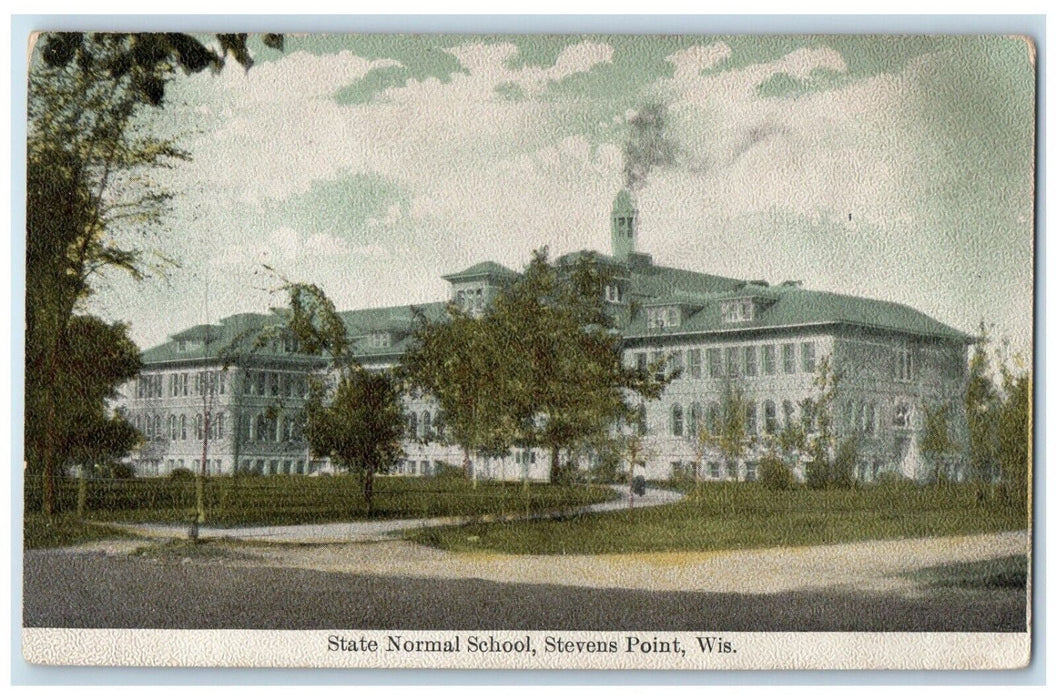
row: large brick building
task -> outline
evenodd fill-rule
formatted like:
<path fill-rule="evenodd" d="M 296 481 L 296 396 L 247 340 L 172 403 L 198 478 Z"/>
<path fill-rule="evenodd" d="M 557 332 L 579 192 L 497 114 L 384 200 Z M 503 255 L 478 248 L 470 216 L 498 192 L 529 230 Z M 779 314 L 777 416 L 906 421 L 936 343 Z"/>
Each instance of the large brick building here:
<path fill-rule="evenodd" d="M 715 424 L 724 392 L 735 384 L 744 398 L 746 430 L 761 437 L 801 418 L 805 400 L 814 398 L 820 362 L 825 358 L 841 378 L 832 411 L 837 438 L 857 440 L 856 477 L 867 482 L 888 471 L 919 480 L 935 476 L 920 450 L 926 408 L 945 406 L 954 443 L 965 445 L 966 352 L 973 338 L 902 304 L 805 289 L 798 281 L 772 285 L 662 266 L 637 249 L 639 217 L 632 196 L 623 190 L 612 205 L 610 255 L 578 250 L 556 259 L 556 265 L 570 265 L 587 254 L 611 274 L 604 295 L 622 333 L 624 361 L 646 367 L 661 357 L 682 370 L 659 400 L 642 405 L 647 477 L 664 478 L 695 466 L 706 480 L 754 479 L 762 447 L 751 449 L 732 470 L 716 452 L 696 445 L 697 426 Z M 273 329 L 279 319 L 275 315 L 241 314 L 173 334 L 166 343 L 145 351 L 143 375 L 126 390 L 125 411 L 147 439 L 133 460 L 138 474 L 159 476 L 179 467 L 198 469 L 204 456 L 209 473 L 230 473 L 236 469 L 265 474 L 309 473 L 329 466 L 312 460 L 298 425 L 310 374 L 326 370 L 326 361 L 305 355 Z M 428 304 L 342 312 L 360 362 L 369 369 L 395 365 L 411 343 L 416 314 L 442 319 L 447 301 Z M 405 399 L 409 421 L 404 460 L 393 471 L 409 475 L 429 475 L 443 464 L 461 464 L 460 450 L 439 439 L 437 407 L 425 396 Z M 444 277 L 451 285 L 450 300 L 469 310 L 481 310 L 517 273 L 491 261 Z M 474 459 L 473 470 L 480 479 L 546 479 L 549 467 L 542 451 L 515 449 L 505 459 Z M 953 479 L 963 477 L 963 461 L 955 454 L 947 466 Z"/>

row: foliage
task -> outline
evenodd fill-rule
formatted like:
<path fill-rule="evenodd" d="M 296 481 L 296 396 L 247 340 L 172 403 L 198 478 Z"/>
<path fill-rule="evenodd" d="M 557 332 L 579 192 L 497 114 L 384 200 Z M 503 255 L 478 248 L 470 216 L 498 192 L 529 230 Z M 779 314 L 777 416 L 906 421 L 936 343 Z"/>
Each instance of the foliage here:
<path fill-rule="evenodd" d="M 337 381 L 332 393 L 326 392 L 326 387 L 316 384 L 305 407 L 305 437 L 314 455 L 329 458 L 360 476 L 368 515 L 372 510 L 375 473 L 385 473 L 402 455 L 402 441 L 407 427 L 402 405 L 400 384 L 390 371 L 369 372 L 360 366 L 352 356 L 352 344 L 345 327 L 332 302 L 317 285 L 285 282 L 284 289 L 289 293 L 290 307 L 286 314 L 287 326 L 303 352 L 329 356 L 336 363 Z"/>
<path fill-rule="evenodd" d="M 947 464 L 947 459 L 960 448 L 951 436 L 950 415 L 950 405 L 941 405 L 927 405 L 923 407 L 924 415 L 924 428 L 919 448 L 922 454 L 932 463 L 934 475 L 937 480 L 947 480 L 949 476 Z"/>
<path fill-rule="evenodd" d="M 77 316 L 97 277 L 119 269 L 139 280 L 151 266 L 170 263 L 146 238 L 165 214 L 171 195 L 151 179 L 151 173 L 188 157 L 172 140 L 157 138 L 143 125 L 148 112 L 163 102 L 166 84 L 180 70 L 192 72 L 221 67 L 228 53 L 245 66 L 250 66 L 245 35 L 217 35 L 220 51 L 209 50 L 193 37 L 183 34 L 144 34 L 64 33 L 42 35 L 31 63 L 28 92 L 26 306 L 26 453 L 29 474 L 44 478 L 43 510 L 49 515 L 54 511 L 53 478 L 69 455 L 64 451 L 75 437 L 68 433 L 68 412 L 99 412 L 98 393 L 82 404 L 65 390 L 64 356 L 82 343 L 74 336 L 87 317 Z M 127 375 L 110 374 L 110 390 Z M 107 372 L 88 365 L 88 374 L 103 377 Z M 277 36 L 266 41 L 279 47 Z"/>
<path fill-rule="evenodd" d="M 312 401 L 308 404 L 305 436 L 315 456 L 329 458 L 339 465 L 356 473 L 362 478 L 364 498 L 369 515 L 372 507 L 374 474 L 385 472 L 403 456 L 402 444 L 405 423 L 398 384 L 389 372 L 369 372 L 361 368 L 352 368 L 342 372 L 333 396 L 326 402 Z"/>
<path fill-rule="evenodd" d="M 774 452 L 769 452 L 760 459 L 759 466 L 759 480 L 762 486 L 768 489 L 782 491 L 791 489 L 795 484 L 793 472 L 787 464 Z"/>
<path fill-rule="evenodd" d="M 980 336 L 970 360 L 965 401 L 969 432 L 970 474 L 974 479 L 986 482 L 1001 480 L 1006 494 L 1020 509 L 1029 507 L 1032 461 L 1032 376 L 1020 357 L 1008 358 L 1004 350 L 994 351 L 985 326 L 981 323 Z"/>
<path fill-rule="evenodd" d="M 747 411 L 749 404 L 743 388 L 733 380 L 727 380 L 723 384 L 717 425 L 708 425 L 709 421 L 702 421 L 698 428 L 695 440 L 699 446 L 698 451 L 703 454 L 706 449 L 714 449 L 724 458 L 728 474 L 736 474 L 739 460 L 744 457 L 755 443 L 755 437 L 749 433 L 747 423 Z"/>
<path fill-rule="evenodd" d="M 423 319 L 416 330 L 412 346 L 402 359 L 400 374 L 414 388 L 425 393 L 437 402 L 445 421 L 446 430 L 439 432 L 440 438 L 461 446 L 464 454 L 464 470 L 468 473 L 471 453 L 498 455 L 506 453 L 517 437 L 517 419 L 508 408 L 514 404 L 509 392 L 514 388 L 507 378 L 507 369 L 513 360 L 505 355 L 510 352 L 510 345 L 503 342 L 493 317 L 472 317 L 452 304 L 446 320 L 433 322 Z"/>

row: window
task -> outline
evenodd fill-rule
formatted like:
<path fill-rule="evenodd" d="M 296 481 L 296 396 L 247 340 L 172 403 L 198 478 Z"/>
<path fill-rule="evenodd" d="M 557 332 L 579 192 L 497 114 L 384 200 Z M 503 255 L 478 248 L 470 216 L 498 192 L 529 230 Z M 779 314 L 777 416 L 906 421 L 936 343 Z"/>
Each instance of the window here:
<path fill-rule="evenodd" d="M 188 393 L 188 373 L 181 373 L 180 377 L 180 381 L 182 386 L 182 395 L 187 397 Z"/>
<path fill-rule="evenodd" d="M 795 408 L 792 402 L 786 399 L 783 403 L 783 414 L 784 424 L 786 428 L 792 427 L 795 422 Z"/>
<path fill-rule="evenodd" d="M 422 438 L 429 441 L 431 437 L 431 415 L 427 410 L 421 413 L 421 422 Z"/>
<path fill-rule="evenodd" d="M 187 434 L 186 415 L 181 414 L 179 418 L 179 423 L 180 437 L 179 439 L 183 440 L 187 440 Z"/>
<path fill-rule="evenodd" d="M 729 323 L 734 322 L 749 321 L 753 319 L 753 315 L 754 308 L 751 300 L 735 300 L 724 302 L 721 307 L 721 312 L 723 321 Z"/>
<path fill-rule="evenodd" d="M 407 436 L 412 439 L 417 437 L 417 416 L 414 412 L 410 412 L 407 417 Z"/>
<path fill-rule="evenodd" d="M 169 415 L 170 440 L 176 440 L 178 436 L 178 428 L 177 417 L 173 414 Z"/>
<path fill-rule="evenodd" d="M 377 332 L 379 333 L 374 333 L 369 336 L 369 346 L 373 348 L 386 348 L 391 346 L 391 335 L 387 332 Z"/>
<path fill-rule="evenodd" d="M 670 353 L 668 362 L 669 366 L 673 372 L 681 372 L 683 365 L 684 354 L 682 350 L 678 350 Z"/>
<path fill-rule="evenodd" d="M 801 344 L 801 349 L 802 371 L 806 373 L 812 373 L 816 370 L 815 345 L 813 342 L 805 342 Z"/>
<path fill-rule="evenodd" d="M 745 376 L 756 376 L 757 372 L 757 351 L 755 346 L 747 346 L 743 348 L 743 367 Z"/>
<path fill-rule="evenodd" d="M 775 345 L 766 345 L 762 347 L 762 370 L 764 375 L 774 375 L 776 372 L 776 368 Z"/>
<path fill-rule="evenodd" d="M 677 403 L 672 406 L 671 413 L 671 434 L 676 437 L 683 437 L 683 411 L 681 405 Z"/>
<path fill-rule="evenodd" d="M 204 423 L 202 414 L 196 414 L 194 421 L 194 427 L 196 439 L 200 441 L 204 439 Z"/>
<path fill-rule="evenodd" d="M 712 461 L 708 463 L 709 475 L 711 479 L 717 480 L 721 478 L 721 464 L 717 461 Z"/>
<path fill-rule="evenodd" d="M 755 403 L 749 402 L 745 408 L 745 430 L 748 435 L 755 435 L 757 432 L 757 408 Z"/>
<path fill-rule="evenodd" d="M 869 436 L 873 436 L 876 431 L 876 404 L 872 402 L 866 405 L 866 415 L 864 428 L 864 432 Z"/>
<path fill-rule="evenodd" d="M 690 407 L 688 428 L 690 432 L 690 437 L 696 438 L 700 433 L 702 425 L 703 417 L 701 404 L 698 402 L 693 402 Z"/>
<path fill-rule="evenodd" d="M 898 380 L 910 381 L 914 380 L 914 360 L 911 346 L 907 345 L 899 349 L 897 360 L 897 371 L 896 375 Z"/>
<path fill-rule="evenodd" d="M 650 362 L 655 368 L 655 373 L 654 377 L 656 381 L 664 381 L 665 377 L 665 363 L 660 352 L 652 352 L 650 355 Z"/>
<path fill-rule="evenodd" d="M 757 480 L 757 471 L 758 463 L 754 461 L 750 461 L 745 464 L 746 468 L 745 475 L 745 480 L 749 482 L 753 482 Z"/>
<path fill-rule="evenodd" d="M 692 349 L 688 351 L 688 356 L 689 374 L 691 378 L 701 378 L 701 349 Z"/>
<path fill-rule="evenodd" d="M 647 418 L 647 410 L 645 404 L 640 404 L 638 410 L 637 423 L 638 435 L 645 435 L 648 429 Z"/>
<path fill-rule="evenodd" d="M 280 377 L 282 376 L 277 373 L 270 373 L 268 377 L 270 381 L 269 382 L 271 395 L 274 397 L 280 396 Z"/>
<path fill-rule="evenodd" d="M 911 413 L 909 404 L 901 401 L 896 404 L 893 417 L 893 425 L 898 428 L 909 428 L 911 423 Z"/>
<path fill-rule="evenodd" d="M 732 347 L 727 348 L 725 353 L 726 357 L 726 376 L 738 376 L 739 364 L 739 357 L 738 348 Z"/>
<path fill-rule="evenodd" d="M 224 439 L 224 415 L 221 411 L 221 413 L 217 413 L 214 419 L 215 425 L 215 433 L 217 439 Z"/>
<path fill-rule="evenodd" d="M 706 416 L 706 426 L 708 431 L 713 435 L 718 434 L 720 426 L 720 418 L 721 410 L 719 402 L 713 402 L 708 405 Z"/>
<path fill-rule="evenodd" d="M 640 372 L 645 373 L 647 370 L 647 355 L 644 353 L 635 353 L 635 361 L 636 367 Z"/>
<path fill-rule="evenodd" d="M 773 435 L 778 431 L 777 411 L 775 403 L 771 400 L 767 400 L 764 404 L 764 431 L 766 434 Z"/>
<path fill-rule="evenodd" d="M 621 292 L 619 286 L 615 284 L 607 284 L 605 287 L 605 297 L 608 302 L 615 303 L 621 303 Z"/>
<path fill-rule="evenodd" d="M 680 317 L 679 308 L 674 306 L 667 307 L 653 307 L 647 309 L 647 327 L 650 329 L 660 329 L 668 327 L 676 327 L 680 325 Z"/>
<path fill-rule="evenodd" d="M 718 378 L 723 376 L 722 365 L 722 358 L 720 350 L 717 348 L 709 348 L 706 352 L 709 376 L 711 378 Z"/>
<path fill-rule="evenodd" d="M 794 374 L 796 371 L 795 356 L 795 345 L 791 344 L 782 344 L 783 370 L 785 374 Z"/>
<path fill-rule="evenodd" d="M 816 427 L 816 407 L 813 399 L 806 399 L 801 402 L 801 415 L 804 428 L 806 432 L 814 432 Z"/>

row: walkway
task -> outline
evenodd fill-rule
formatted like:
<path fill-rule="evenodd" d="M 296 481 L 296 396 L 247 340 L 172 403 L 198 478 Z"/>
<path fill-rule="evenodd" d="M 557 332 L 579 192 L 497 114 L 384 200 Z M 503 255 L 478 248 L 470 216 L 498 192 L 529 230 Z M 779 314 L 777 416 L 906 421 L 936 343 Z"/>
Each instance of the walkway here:
<path fill-rule="evenodd" d="M 221 538 L 260 542 L 313 544 L 371 542 L 400 539 L 404 530 L 462 524 L 483 518 L 465 517 L 437 517 L 412 519 L 357 521 L 351 522 L 226 528 L 205 526 L 200 528 L 199 536 L 203 538 Z M 187 525 L 151 524 L 107 523 L 108 525 L 139 536 L 155 538 L 161 537 L 182 538 L 187 536 Z M 684 497 L 683 493 L 659 489 L 647 489 L 645 496 L 635 496 L 631 503 L 634 508 L 655 506 L 677 502 Z M 629 503 L 629 490 L 627 486 L 612 486 L 621 496 L 614 500 L 595 504 L 570 512 L 575 513 L 588 513 L 607 512 L 627 508 Z M 547 513 L 530 517 L 545 518 Z"/>

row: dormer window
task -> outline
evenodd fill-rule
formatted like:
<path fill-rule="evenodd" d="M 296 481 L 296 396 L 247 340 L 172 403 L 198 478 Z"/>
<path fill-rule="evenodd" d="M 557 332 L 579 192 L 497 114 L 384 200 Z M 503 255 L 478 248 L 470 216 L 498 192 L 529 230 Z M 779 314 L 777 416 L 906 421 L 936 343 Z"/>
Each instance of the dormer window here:
<path fill-rule="evenodd" d="M 372 333 L 368 338 L 368 345 L 372 348 L 386 348 L 391 346 L 391 338 L 390 333 L 380 332 L 378 333 Z"/>
<path fill-rule="evenodd" d="M 615 284 L 607 284 L 605 287 L 605 297 L 607 302 L 614 303 L 620 303 L 622 299 L 621 291 L 619 286 Z"/>
<path fill-rule="evenodd" d="M 650 329 L 660 329 L 679 326 L 681 322 L 680 309 L 675 306 L 670 306 L 666 307 L 652 307 L 647 309 L 647 327 Z"/>
<path fill-rule="evenodd" d="M 186 352 L 198 349 L 202 347 L 202 342 L 195 340 L 189 340 L 186 339 L 177 341 L 177 345 L 176 348 L 178 352 Z"/>
<path fill-rule="evenodd" d="M 754 319 L 754 305 L 751 299 L 744 299 L 724 302 L 721 308 L 723 321 L 728 323 L 737 322 L 750 321 Z"/>

